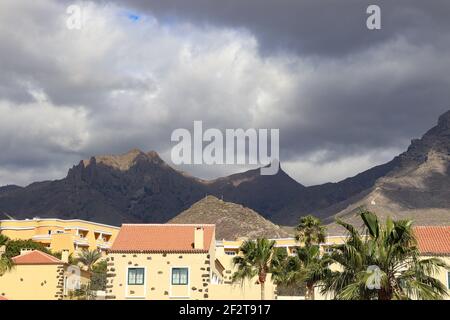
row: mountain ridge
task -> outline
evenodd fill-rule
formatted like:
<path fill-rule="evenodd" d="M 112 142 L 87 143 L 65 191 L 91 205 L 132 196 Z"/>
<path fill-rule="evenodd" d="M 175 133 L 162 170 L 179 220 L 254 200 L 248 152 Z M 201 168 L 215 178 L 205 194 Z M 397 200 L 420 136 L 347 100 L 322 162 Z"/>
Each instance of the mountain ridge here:
<path fill-rule="evenodd" d="M 450 224 L 450 110 L 439 117 L 437 125 L 430 129 L 419 139 L 413 139 L 407 150 L 395 158 L 397 165 L 390 171 L 378 179 L 372 187 L 366 190 L 364 194 L 359 194 L 357 199 L 347 199 L 347 203 L 341 203 L 339 208 L 327 208 L 322 214 L 329 217 L 327 221 L 331 222 L 330 218 L 338 217 L 349 222 L 355 222 L 357 218 L 357 212 L 362 208 L 376 212 L 382 220 L 391 215 L 401 219 L 413 219 L 416 224 Z"/>
<path fill-rule="evenodd" d="M 177 170 L 163 161 L 155 151 L 144 152 L 135 148 L 124 154 L 96 156 L 83 160 L 69 169 L 67 176 L 61 180 L 36 182 L 26 187 L 10 186 L 0 187 L 0 211 L 19 218 L 42 216 L 85 219 L 117 225 L 124 222 L 167 222 L 207 195 L 213 195 L 224 200 L 248 207 L 274 223 L 285 225 L 294 225 L 302 215 L 315 214 L 330 224 L 336 216 L 351 220 L 361 206 L 380 212 L 383 217 L 390 213 L 403 217 L 409 212 L 423 223 L 439 223 L 432 215 L 437 215 L 439 219 L 448 219 L 447 212 L 450 208 L 449 178 L 450 148 L 450 110 L 439 117 L 437 125 L 429 130 L 419 139 L 413 139 L 407 150 L 386 163 L 369 169 L 338 182 L 305 187 L 289 176 L 281 167 L 276 175 L 263 177 L 257 169 L 211 180 L 202 180 Z"/>
<path fill-rule="evenodd" d="M 216 238 L 230 240 L 244 237 L 250 239 L 263 238 L 274 238 L 287 237 L 290 235 L 280 227 L 267 220 L 253 210 L 238 204 L 227 202 L 210 195 L 195 203 L 189 208 L 167 222 L 170 223 L 210 223 L 216 225 Z"/>

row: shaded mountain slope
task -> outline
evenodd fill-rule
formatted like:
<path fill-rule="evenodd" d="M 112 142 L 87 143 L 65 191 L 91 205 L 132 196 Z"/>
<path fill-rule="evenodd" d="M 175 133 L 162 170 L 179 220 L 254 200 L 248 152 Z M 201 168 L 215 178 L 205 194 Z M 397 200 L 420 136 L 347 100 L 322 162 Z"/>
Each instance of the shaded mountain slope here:
<path fill-rule="evenodd" d="M 382 216 L 412 217 L 422 224 L 449 223 L 450 197 L 449 169 L 450 159 L 450 111 L 440 117 L 437 125 L 426 133 L 422 138 L 413 140 L 408 150 L 387 163 L 373 168 L 339 182 L 306 187 L 295 181 L 281 169 L 274 176 L 261 176 L 259 170 L 252 170 L 209 181 L 204 181 L 187 175 L 169 166 L 153 151 L 146 153 L 136 149 L 121 155 L 97 156 L 73 166 L 64 179 L 34 183 L 26 187 L 8 186 L 0 187 L 0 212 L 17 218 L 48 217 L 77 218 L 118 225 L 124 222 L 166 222 L 207 195 L 214 195 L 219 198 L 248 207 L 275 223 L 285 225 L 295 225 L 301 216 L 308 214 L 317 215 L 330 223 L 336 216 L 352 220 L 359 208 L 363 206 L 378 213 Z"/>
<path fill-rule="evenodd" d="M 324 210 L 321 214 L 330 218 L 335 216 L 348 221 L 355 221 L 358 210 L 362 207 L 375 212 L 383 218 L 390 216 L 398 218 L 405 218 L 414 219 L 417 224 L 450 224 L 450 111 L 440 117 L 437 125 L 430 130 L 420 139 L 413 140 L 408 150 L 396 158 L 397 165 L 384 176 L 378 179 L 373 187 L 353 198 Z"/>
<path fill-rule="evenodd" d="M 237 204 L 221 200 L 213 196 L 208 196 L 194 204 L 188 209 L 184 211 L 168 222 L 173 223 L 201 223 L 216 224 L 216 239 L 225 239 L 230 240 L 242 237 L 246 237 L 250 239 L 254 239 L 263 237 L 272 238 L 286 237 L 290 235 L 278 226 L 267 220 L 253 210 Z"/>

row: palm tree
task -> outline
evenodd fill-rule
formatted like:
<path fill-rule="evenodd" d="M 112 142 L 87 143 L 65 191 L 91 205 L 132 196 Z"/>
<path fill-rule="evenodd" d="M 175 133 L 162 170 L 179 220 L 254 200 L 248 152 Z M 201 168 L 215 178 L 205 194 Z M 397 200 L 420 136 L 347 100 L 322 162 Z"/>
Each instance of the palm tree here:
<path fill-rule="evenodd" d="M 6 236 L 2 234 L 0 234 L 0 247 L 4 246 L 5 245 L 6 245 L 9 240 L 10 239 Z"/>
<path fill-rule="evenodd" d="M 271 270 L 272 274 L 272 279 L 277 285 L 284 286 L 288 287 L 297 285 L 298 275 L 298 271 L 300 268 L 300 264 L 299 259 L 295 256 L 288 256 L 287 251 L 283 248 L 275 248 L 276 259 L 272 262 L 272 266 Z"/>
<path fill-rule="evenodd" d="M 331 273 L 329 266 L 332 262 L 330 256 L 321 254 L 319 245 L 309 245 L 311 246 L 298 247 L 295 256 L 291 256 L 287 257 L 275 266 L 272 272 L 273 278 L 277 285 L 285 286 L 289 288 L 305 288 L 306 290 L 305 296 L 307 300 L 314 300 L 315 295 L 314 292 L 315 287 L 321 284 L 323 280 L 327 279 Z"/>
<path fill-rule="evenodd" d="M 82 250 L 77 259 L 77 262 L 82 264 L 82 265 L 86 267 L 87 271 L 91 272 L 94 266 L 102 256 L 99 250 L 90 250 L 92 251 L 86 250 Z"/>
<path fill-rule="evenodd" d="M 326 232 L 326 228 L 321 224 L 321 220 L 311 215 L 309 215 L 301 218 L 299 223 L 295 229 L 297 233 L 296 236 L 296 240 L 304 242 L 305 246 L 309 246 L 313 244 L 319 244 L 325 242 Z"/>
<path fill-rule="evenodd" d="M 4 253 L 4 250 L 6 250 L 6 246 L 9 241 L 9 238 L 4 235 L 0 234 L 0 276 L 1 276 L 12 268 L 13 264 L 11 259 L 7 257 Z"/>
<path fill-rule="evenodd" d="M 322 224 L 320 219 L 310 215 L 301 218 L 299 223 L 296 228 L 296 240 L 304 243 L 304 247 L 297 247 L 297 257 L 299 269 L 293 274 L 297 282 L 302 281 L 306 287 L 306 299 L 314 300 L 314 287 L 330 273 L 329 268 L 330 260 L 328 255 L 321 256 L 320 247 L 320 243 L 325 242 L 326 232 L 326 228 Z"/>
<path fill-rule="evenodd" d="M 247 279 L 251 279 L 257 276 L 261 291 L 261 300 L 265 300 L 265 284 L 267 275 L 271 270 L 273 265 L 277 263 L 278 256 L 274 247 L 275 242 L 267 239 L 258 239 L 255 241 L 249 240 L 244 242 L 239 249 L 239 255 L 233 258 L 233 264 L 237 267 L 237 271 L 234 273 L 232 278 L 233 282 L 240 280 L 241 282 Z"/>
<path fill-rule="evenodd" d="M 12 269 L 13 265 L 12 260 L 8 258 L 5 256 L 1 256 L 0 259 L 0 277 L 8 271 Z"/>
<path fill-rule="evenodd" d="M 276 248 L 275 255 L 277 255 L 277 259 L 272 264 L 272 270 L 271 268 L 272 278 L 273 282 L 277 285 L 277 291 L 278 295 L 286 295 L 290 296 L 299 295 L 304 295 L 305 289 L 304 282 L 300 279 L 299 274 L 299 270 L 301 270 L 301 265 L 299 260 L 297 256 L 288 255 L 286 249 L 282 248 Z"/>
<path fill-rule="evenodd" d="M 308 246 L 297 248 L 297 257 L 299 261 L 299 265 L 300 267 L 298 271 L 297 279 L 305 283 L 306 289 L 306 300 L 314 300 L 315 296 L 314 290 L 317 285 L 322 283 L 323 280 L 328 278 L 331 274 L 329 267 L 331 263 L 331 258 L 326 254 L 323 255 L 321 254 L 319 245 L 312 245 Z"/>
<path fill-rule="evenodd" d="M 379 222 L 376 215 L 368 211 L 364 211 L 359 214 L 364 223 L 364 234 L 359 233 L 354 226 L 339 220 L 336 222 L 347 230 L 349 236 L 344 244 L 335 246 L 334 251 L 331 255 L 333 261 L 340 265 L 341 270 L 331 273 L 326 280 L 322 293 L 332 293 L 338 299 L 377 299 L 381 300 L 402 299 L 441 299 L 446 293 L 446 288 L 440 281 L 432 277 L 439 267 L 447 267 L 444 262 L 436 258 L 421 258 L 412 229 L 412 221 L 408 220 L 393 221 L 389 217 L 384 225 Z"/>
<path fill-rule="evenodd" d="M 81 263 L 82 265 L 86 267 L 87 271 L 92 274 L 92 269 L 93 271 L 95 265 L 102 256 L 100 251 L 96 250 L 83 250 L 81 252 L 76 260 L 77 263 Z M 89 282 L 85 287 L 81 289 L 79 293 L 88 300 L 94 297 L 93 291 L 91 289 L 91 283 Z"/>

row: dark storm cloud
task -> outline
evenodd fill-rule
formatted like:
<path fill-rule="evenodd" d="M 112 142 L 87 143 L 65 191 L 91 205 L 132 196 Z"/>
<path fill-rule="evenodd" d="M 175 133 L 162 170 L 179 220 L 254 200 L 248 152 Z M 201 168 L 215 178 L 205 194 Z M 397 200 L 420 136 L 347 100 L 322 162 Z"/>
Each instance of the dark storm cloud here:
<path fill-rule="evenodd" d="M 448 33 L 450 22 L 448 15 L 450 11 L 450 2 L 445 0 L 422 1 L 418 0 L 347 0 L 343 1 L 327 0 L 234 0 L 222 1 L 200 0 L 126 0 L 113 0 L 118 3 L 134 8 L 140 12 L 149 12 L 170 21 L 174 19 L 184 19 L 196 24 L 210 24 L 234 28 L 239 27 L 248 29 L 257 36 L 264 51 L 268 53 L 278 50 L 293 50 L 300 54 L 335 56 L 352 53 L 402 35 L 417 43 L 429 43 L 436 45 L 435 40 L 439 39 L 440 35 Z M 382 12 L 382 30 L 370 33 L 366 28 L 366 8 L 372 4 L 380 5 Z"/>
<path fill-rule="evenodd" d="M 139 13 L 148 12 L 168 21 L 186 20 L 198 25 L 212 25 L 233 28 L 245 28 L 257 36 L 262 53 L 267 56 L 274 55 L 281 51 L 288 51 L 302 58 L 313 57 L 312 63 L 320 69 L 319 76 L 304 85 L 310 88 L 299 94 L 293 116 L 303 125 L 283 127 L 283 148 L 285 156 L 294 156 L 326 144 L 341 150 L 338 145 L 344 145 L 357 152 L 363 148 L 382 148 L 387 145 L 405 147 L 410 138 L 416 137 L 434 123 L 438 115 L 450 108 L 449 77 L 450 62 L 446 54 L 450 48 L 450 18 L 450 2 L 445 0 L 421 1 L 364 1 L 358 0 L 336 1 L 295 1 L 249 0 L 211 1 L 207 0 L 165 1 L 132 0 L 125 3 Z M 366 9 L 371 3 L 381 6 L 382 20 L 382 29 L 378 31 L 368 31 L 365 24 L 367 16 Z"/>
<path fill-rule="evenodd" d="M 96 1 L 97 7 L 80 1 L 91 9 L 90 29 L 73 33 L 65 28 L 66 7 L 74 1 L 45 0 L 31 3 L 23 0 L 3 0 L 0 7 L 0 184 L 11 182 L 24 184 L 38 179 L 62 177 L 71 165 L 94 154 L 125 152 L 134 147 L 158 150 L 169 161 L 171 131 L 181 127 L 191 129 L 194 120 L 203 120 L 205 128 L 280 128 L 281 159 L 290 174 L 306 184 L 338 180 L 388 160 L 407 147 L 410 139 L 419 136 L 436 123 L 438 115 L 450 108 L 450 34 L 450 1 L 302 1 L 234 0 Z M 368 4 L 380 4 L 382 12 L 382 30 L 370 32 L 365 26 Z M 205 179 L 233 172 L 236 168 L 197 167 L 188 169 Z M 131 21 L 123 13 L 132 13 L 141 18 Z"/>

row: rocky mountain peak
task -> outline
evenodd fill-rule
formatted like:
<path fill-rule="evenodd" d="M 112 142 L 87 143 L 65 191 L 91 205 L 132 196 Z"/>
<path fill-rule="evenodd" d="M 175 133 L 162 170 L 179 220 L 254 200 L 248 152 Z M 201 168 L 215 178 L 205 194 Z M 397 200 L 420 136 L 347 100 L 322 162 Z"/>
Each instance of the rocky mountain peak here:
<path fill-rule="evenodd" d="M 450 110 L 440 116 L 438 122 L 438 127 L 442 128 L 443 129 L 450 129 Z"/>
<path fill-rule="evenodd" d="M 429 143 L 434 141 L 434 144 L 440 144 L 444 143 L 448 145 L 450 150 L 450 110 L 443 114 L 439 117 L 437 125 L 429 130 L 423 137 L 422 140 Z"/>
<path fill-rule="evenodd" d="M 407 151 L 403 153 L 398 157 L 394 168 L 376 181 L 374 187 L 355 197 L 339 204 L 341 211 L 335 214 L 341 218 L 345 218 L 349 222 L 355 221 L 355 213 L 362 207 L 377 213 L 379 217 L 383 219 L 389 216 L 404 219 L 413 219 L 416 224 L 421 225 L 447 223 L 450 219 L 450 181 L 449 177 L 450 171 L 450 110 L 439 117 L 438 123 L 419 139 L 413 139 Z"/>
<path fill-rule="evenodd" d="M 335 215 L 346 217 L 353 216 L 359 206 L 364 206 L 382 215 L 392 215 L 398 217 L 412 217 L 422 224 L 450 221 L 450 111 L 440 117 L 437 124 L 419 139 L 413 140 L 408 150 L 389 162 L 372 168 L 357 175 L 338 182 L 305 187 L 294 180 L 280 168 L 276 175 L 261 175 L 259 168 L 206 182 L 179 172 L 166 164 L 155 151 L 145 152 L 135 148 L 124 154 L 98 156 L 83 161 L 69 170 L 67 177 L 61 180 L 37 182 L 24 188 L 16 187 L 0 187 L 0 210 L 17 218 L 27 218 L 43 214 L 47 217 L 74 218 L 119 225 L 124 222 L 166 222 L 185 210 L 176 220 L 182 223 L 216 223 L 221 225 L 217 237 L 228 239 L 244 235 L 251 237 L 268 236 L 283 236 L 284 231 L 266 219 L 285 225 L 294 225 L 302 215 L 314 214 L 331 223 Z M 219 198 L 209 196 L 205 198 L 205 194 L 212 194 Z"/>
<path fill-rule="evenodd" d="M 253 210 L 242 205 L 230 202 L 224 201 L 214 196 L 209 195 L 195 203 L 188 209 L 184 211 L 168 222 L 171 223 L 209 223 L 216 224 L 216 239 L 234 239 L 242 237 L 253 239 L 264 237 L 273 238 L 290 236 L 287 232 L 280 227 L 265 219 L 258 213 Z"/>
<path fill-rule="evenodd" d="M 117 155 L 102 155 L 93 157 L 89 160 L 83 160 L 84 167 L 87 167 L 92 164 L 102 164 L 113 168 L 122 171 L 126 171 L 128 170 L 139 161 L 145 161 L 150 162 L 156 164 L 164 164 L 164 161 L 161 159 L 156 151 L 152 151 L 145 153 L 139 149 L 135 148 L 123 154 Z"/>
<path fill-rule="evenodd" d="M 413 139 L 406 152 L 400 155 L 401 162 L 401 166 L 416 165 L 424 162 L 428 159 L 430 154 L 436 154 L 448 155 L 450 152 L 450 111 L 448 111 L 441 115 L 436 126 L 427 131 L 420 139 Z"/>
<path fill-rule="evenodd" d="M 148 155 L 146 156 L 154 160 L 157 160 L 162 161 L 162 160 L 157 152 L 152 150 L 153 151 L 149 151 L 146 155 Z"/>

